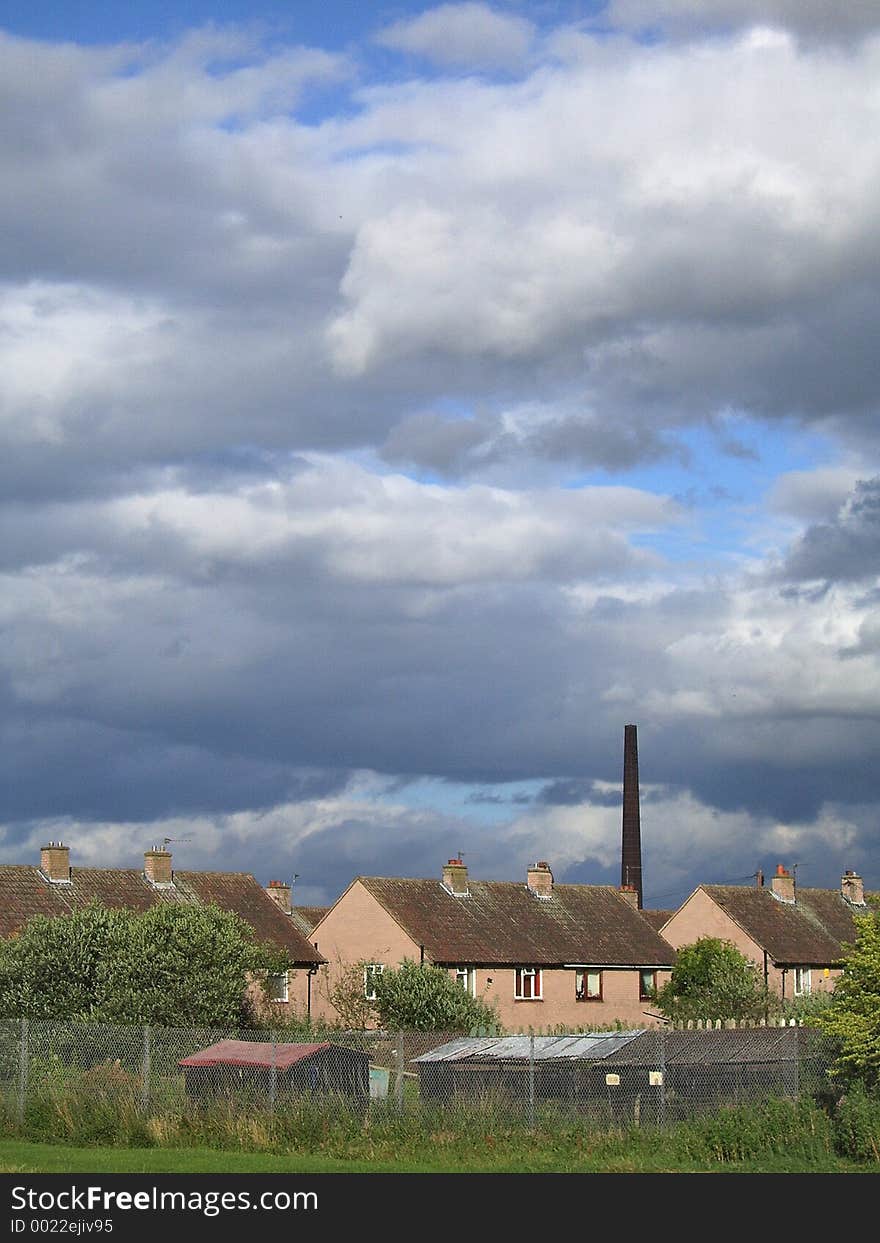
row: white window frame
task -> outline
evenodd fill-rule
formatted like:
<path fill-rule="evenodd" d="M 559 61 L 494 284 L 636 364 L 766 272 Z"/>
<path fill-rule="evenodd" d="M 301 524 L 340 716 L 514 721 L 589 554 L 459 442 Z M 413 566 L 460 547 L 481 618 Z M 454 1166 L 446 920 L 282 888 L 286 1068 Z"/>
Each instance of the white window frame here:
<path fill-rule="evenodd" d="M 794 967 L 794 996 L 807 996 L 811 994 L 811 968 L 807 967 Z"/>
<path fill-rule="evenodd" d="M 269 1001 L 275 1003 L 285 1003 L 289 1002 L 289 973 L 285 971 L 282 973 L 275 973 L 267 975 L 268 995 Z"/>
<path fill-rule="evenodd" d="M 576 1000 L 583 1001 L 603 1001 L 603 974 L 600 968 L 578 968 L 575 973 Z M 597 992 L 587 992 L 589 977 L 596 976 L 597 986 Z"/>
<path fill-rule="evenodd" d="M 543 977 L 541 968 L 524 966 L 515 968 L 514 985 L 514 1000 L 530 1001 L 535 1000 L 543 1000 Z M 531 993 L 525 994 L 525 979 L 531 980 Z"/>
<path fill-rule="evenodd" d="M 454 970 L 454 977 L 457 983 L 471 996 L 476 996 L 476 975 L 475 968 L 471 966 L 457 966 Z"/>
<path fill-rule="evenodd" d="M 375 989 L 369 982 L 371 977 L 382 974 L 386 966 L 381 963 L 370 963 L 365 965 L 363 973 L 364 983 L 364 996 L 366 1000 L 371 1001 L 376 999 Z"/>

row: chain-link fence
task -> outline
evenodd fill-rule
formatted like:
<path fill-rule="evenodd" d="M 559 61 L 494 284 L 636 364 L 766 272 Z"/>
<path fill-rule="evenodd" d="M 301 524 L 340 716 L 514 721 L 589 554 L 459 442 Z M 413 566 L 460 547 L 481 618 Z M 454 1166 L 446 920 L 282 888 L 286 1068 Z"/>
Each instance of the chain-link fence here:
<path fill-rule="evenodd" d="M 798 1027 L 709 1030 L 658 1029 L 561 1035 L 473 1036 L 432 1032 L 330 1031 L 298 1038 L 283 1032 L 108 1026 L 17 1019 L 0 1021 L 0 1097 L 7 1111 L 24 1118 L 29 1102 L 50 1097 L 57 1101 L 100 1097 L 151 1114 L 179 1114 L 219 1103 L 235 1111 L 309 1109 L 327 1114 L 341 1110 L 366 1115 L 494 1116 L 534 1124 L 576 1118 L 595 1126 L 664 1125 L 722 1106 L 815 1093 L 827 1085 L 833 1050 L 816 1030 Z"/>

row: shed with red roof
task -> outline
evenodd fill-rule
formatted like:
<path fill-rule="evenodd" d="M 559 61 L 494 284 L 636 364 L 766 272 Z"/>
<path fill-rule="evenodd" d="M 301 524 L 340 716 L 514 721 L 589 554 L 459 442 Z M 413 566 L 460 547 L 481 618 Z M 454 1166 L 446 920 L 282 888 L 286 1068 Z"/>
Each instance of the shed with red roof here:
<path fill-rule="evenodd" d="M 180 1060 L 178 1064 L 183 1069 L 187 1096 L 200 1099 L 236 1096 L 245 1100 L 273 1102 L 284 1097 L 331 1094 L 364 1103 L 369 1097 L 369 1055 L 365 1052 L 327 1042 L 313 1043 L 284 1043 L 225 1039 Z"/>

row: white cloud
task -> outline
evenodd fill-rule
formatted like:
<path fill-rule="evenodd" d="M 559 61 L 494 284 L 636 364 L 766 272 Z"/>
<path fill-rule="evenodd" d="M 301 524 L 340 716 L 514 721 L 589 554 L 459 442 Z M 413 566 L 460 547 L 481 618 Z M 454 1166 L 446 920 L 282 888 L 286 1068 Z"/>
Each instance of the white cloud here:
<path fill-rule="evenodd" d="M 534 25 L 526 19 L 501 13 L 482 3 L 453 3 L 431 8 L 414 18 L 402 19 L 383 29 L 376 37 L 377 42 L 403 52 L 414 53 L 442 65 L 469 68 L 515 69 L 521 67 L 530 49 L 535 33 Z"/>
<path fill-rule="evenodd" d="M 664 529 L 681 520 L 679 508 L 668 498 L 626 487 L 513 491 L 479 485 L 454 489 L 417 482 L 399 474 L 375 475 L 345 460 L 315 457 L 285 480 L 261 481 L 215 491 L 168 487 L 100 502 L 76 502 L 41 517 L 40 548 L 44 557 L 54 541 L 57 560 L 92 551 L 112 560 L 161 572 L 162 566 L 198 580 L 209 566 L 276 566 L 306 561 L 333 578 L 373 585 L 408 583 L 449 587 L 470 583 L 548 581 L 568 582 L 595 575 L 616 578 L 660 563 L 656 557 L 631 545 L 631 536 Z M 25 561 L 33 540 L 32 517 L 15 509 L 8 514 L 8 532 L 19 539 Z M 6 557 L 15 555 L 10 542 Z"/>

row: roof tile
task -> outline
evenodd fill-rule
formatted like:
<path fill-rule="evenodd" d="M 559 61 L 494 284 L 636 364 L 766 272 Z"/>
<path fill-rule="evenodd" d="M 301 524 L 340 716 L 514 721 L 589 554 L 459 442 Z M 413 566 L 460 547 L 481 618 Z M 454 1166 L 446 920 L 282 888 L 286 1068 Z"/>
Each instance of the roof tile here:
<path fill-rule="evenodd" d="M 438 963 L 532 964 L 579 963 L 614 966 L 665 966 L 674 963 L 675 951 L 612 886 L 554 884 L 551 898 L 536 897 L 523 883 L 468 880 L 469 896 L 455 897 L 437 880 L 402 878 L 360 877 L 359 881 L 425 951 L 427 958 Z"/>
<path fill-rule="evenodd" d="M 71 882 L 62 884 L 49 882 L 38 868 L 19 865 L 0 865 L 0 936 L 7 937 L 14 934 L 30 919 L 36 916 L 55 917 L 83 909 L 94 900 L 109 908 L 143 912 L 158 904 L 214 905 L 238 915 L 253 928 L 257 940 L 289 952 L 292 965 L 311 965 L 325 961 L 250 873 L 210 871 L 174 871 L 173 885 L 156 887 L 140 871 L 133 869 L 70 868 Z"/>

